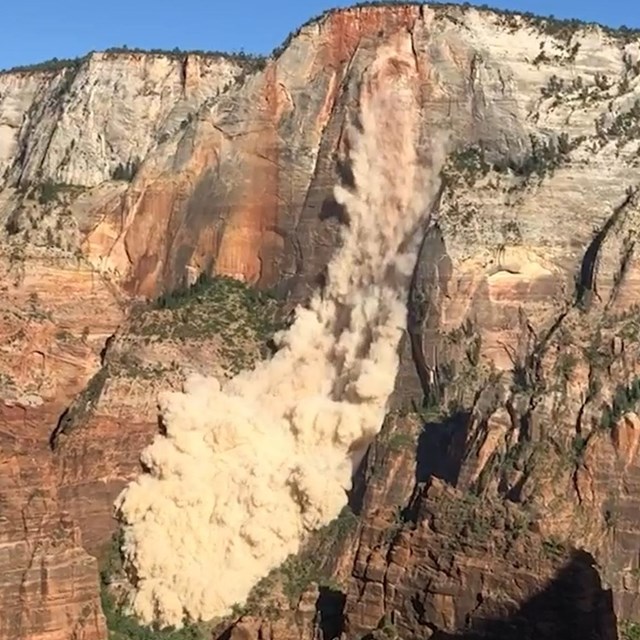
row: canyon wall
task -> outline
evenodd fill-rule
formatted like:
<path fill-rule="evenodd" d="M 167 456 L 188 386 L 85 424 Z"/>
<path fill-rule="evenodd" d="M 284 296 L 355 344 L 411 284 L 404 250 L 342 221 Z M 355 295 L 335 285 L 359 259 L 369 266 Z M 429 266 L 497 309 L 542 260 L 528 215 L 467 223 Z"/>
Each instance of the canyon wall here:
<path fill-rule="evenodd" d="M 138 301 L 192 282 L 199 272 L 235 278 L 273 292 L 285 312 L 323 282 L 324 269 L 335 249 L 343 212 L 331 194 L 335 182 L 349 179 L 344 129 L 354 117 L 359 82 L 383 45 L 412 53 L 423 112 L 419 137 L 448 136 L 448 157 L 438 208 L 425 234 L 409 298 L 409 318 L 391 410 L 414 430 L 392 437 L 393 453 L 377 476 L 365 475 L 353 498 L 358 523 L 340 543 L 336 562 L 323 568 L 339 577 L 341 584 L 303 592 L 279 624 L 258 611 L 231 622 L 236 637 L 313 637 L 313 633 L 374 633 L 471 634 L 496 634 L 497 619 L 547 620 L 539 638 L 563 615 L 579 618 L 584 606 L 604 639 L 619 622 L 640 620 L 637 501 L 640 384 L 638 380 L 637 253 L 640 117 L 640 46 L 636 34 L 472 8 L 393 4 L 331 12 L 303 27 L 262 69 L 214 57 L 95 53 L 73 68 L 0 74 L 1 256 L 3 299 L 0 442 L 1 609 L 0 638 L 106 638 L 99 605 L 97 564 L 112 532 L 111 501 L 136 471 L 139 452 L 157 430 L 155 394 L 178 386 L 187 370 L 230 372 L 253 361 L 265 339 L 259 322 L 247 311 L 247 333 L 237 347 L 237 324 L 218 320 L 227 290 L 201 307 L 141 310 Z M 553 609 L 554 589 L 575 593 L 579 605 Z"/>

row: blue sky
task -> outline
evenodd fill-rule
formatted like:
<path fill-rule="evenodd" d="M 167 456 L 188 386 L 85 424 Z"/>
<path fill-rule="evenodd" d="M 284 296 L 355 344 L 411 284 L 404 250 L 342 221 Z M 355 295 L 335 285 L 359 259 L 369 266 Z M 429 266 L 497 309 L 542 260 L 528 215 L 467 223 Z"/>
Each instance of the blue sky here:
<path fill-rule="evenodd" d="M 198 49 L 231 51 L 243 49 L 248 52 L 267 53 L 302 23 L 328 8 L 353 4 L 336 0 L 19 0 L 3 2 L 2 15 L 3 31 L 0 43 L 0 68 L 32 63 L 55 57 L 62 58 L 82 55 L 90 50 L 126 45 L 130 47 Z M 640 27 L 640 3 L 635 0 L 495 0 L 491 6 L 598 22 L 614 26 Z"/>

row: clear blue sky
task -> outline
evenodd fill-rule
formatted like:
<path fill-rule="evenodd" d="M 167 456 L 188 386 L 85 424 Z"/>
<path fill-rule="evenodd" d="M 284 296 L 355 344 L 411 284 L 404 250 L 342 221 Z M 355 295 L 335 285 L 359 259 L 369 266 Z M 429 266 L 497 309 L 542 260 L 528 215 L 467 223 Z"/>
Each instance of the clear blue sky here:
<path fill-rule="evenodd" d="M 82 55 L 89 51 L 124 45 L 143 48 L 171 48 L 235 51 L 242 49 L 254 53 L 267 53 L 303 22 L 331 7 L 348 6 L 353 3 L 337 0 L 0 0 L 3 6 L 0 12 L 3 27 L 0 43 L 0 68 L 32 63 L 55 57 L 62 58 Z M 530 11 L 537 14 L 599 22 L 613 26 L 640 27 L 640 2 L 635 0 L 496 0 L 487 3 L 494 7 Z"/>

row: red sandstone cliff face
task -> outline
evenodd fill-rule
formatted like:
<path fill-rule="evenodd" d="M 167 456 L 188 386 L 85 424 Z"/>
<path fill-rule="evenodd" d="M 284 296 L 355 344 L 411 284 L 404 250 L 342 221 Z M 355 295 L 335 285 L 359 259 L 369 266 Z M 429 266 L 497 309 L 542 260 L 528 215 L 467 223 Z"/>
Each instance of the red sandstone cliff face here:
<path fill-rule="evenodd" d="M 3 407 L 0 417 L 3 425 L 0 456 L 2 505 L 2 529 L 0 541 L 2 552 L 0 563 L 2 610 L 0 633 L 7 638 L 65 639 L 73 637 L 97 640 L 105 637 L 104 620 L 98 596 L 97 561 L 83 549 L 81 532 L 77 525 L 61 507 L 54 472 L 49 453 L 38 440 L 41 436 L 39 421 L 56 417 L 44 411 L 33 412 L 23 407 Z"/>
<path fill-rule="evenodd" d="M 343 125 L 353 112 L 362 71 L 386 48 L 412 52 L 420 78 L 424 140 L 443 132 L 450 134 L 445 189 L 422 246 L 409 303 L 409 323 L 393 405 L 402 412 L 428 404 L 393 441 L 375 448 L 357 497 L 358 525 L 340 543 L 322 571 L 340 584 L 310 588 L 275 621 L 258 612 L 234 622 L 231 637 L 359 637 L 368 633 L 445 637 L 458 631 L 500 638 L 499 619 L 510 621 L 523 632 L 540 622 L 539 638 L 567 632 L 561 619 L 582 620 L 571 632 L 598 629 L 599 637 L 612 637 L 611 606 L 621 620 L 638 620 L 637 497 L 638 452 L 637 197 L 637 115 L 631 107 L 639 90 L 637 41 L 608 34 L 469 9 L 396 6 L 335 12 L 303 28 L 276 61 L 228 86 L 229 69 L 192 81 L 195 98 L 173 104 L 165 134 L 153 139 L 145 123 L 144 158 L 130 183 L 82 173 L 80 165 L 42 161 L 43 175 L 81 182 L 50 192 L 9 179 L 0 196 L 4 224 L 0 442 L 1 638 L 105 638 L 106 632 L 98 604 L 97 561 L 113 530 L 111 502 L 137 468 L 138 453 L 156 431 L 155 397 L 159 389 L 179 385 L 185 361 L 204 370 L 236 360 L 218 344 L 219 326 L 178 341 L 172 333 L 150 346 L 129 316 L 133 297 L 172 289 L 202 271 L 231 276 L 290 296 L 286 306 L 307 297 L 335 248 L 340 212 L 331 192 L 344 151 Z M 551 604 L 565 590 L 575 594 L 574 603 L 557 610 Z M 107 337 L 117 335 L 101 356 Z"/>
<path fill-rule="evenodd" d="M 48 444 L 48 435 L 66 406 L 85 385 L 99 364 L 99 354 L 105 339 L 123 319 L 123 312 L 111 291 L 93 271 L 72 261 L 37 257 L 18 265 L 10 263 L 4 273 L 1 374 L 3 399 L 0 405 L 0 481 L 2 567 L 0 571 L 0 637 L 63 640 L 73 637 L 99 640 L 105 637 L 104 619 L 101 611 L 98 590 L 97 561 L 83 549 L 81 529 L 60 500 L 55 465 Z"/>

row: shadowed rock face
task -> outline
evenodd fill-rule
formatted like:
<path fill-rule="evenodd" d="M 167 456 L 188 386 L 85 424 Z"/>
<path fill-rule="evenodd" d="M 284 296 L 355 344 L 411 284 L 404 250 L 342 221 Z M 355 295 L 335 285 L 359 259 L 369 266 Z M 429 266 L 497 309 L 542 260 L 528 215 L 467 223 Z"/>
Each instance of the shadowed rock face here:
<path fill-rule="evenodd" d="M 380 437 L 370 452 L 360 480 L 366 488 L 362 495 L 353 494 L 352 507 L 360 513 L 359 527 L 342 540 L 342 548 L 327 559 L 341 587 L 315 589 L 312 585 L 291 611 L 285 611 L 277 621 L 256 617 L 243 617 L 230 628 L 230 638 L 352 637 L 374 639 L 415 637 L 480 639 L 547 638 L 618 638 L 612 591 L 604 585 L 592 555 L 549 540 L 539 533 L 526 510 L 515 504 L 462 492 L 437 477 L 437 472 L 415 447 L 420 425 L 415 416 L 389 418 Z M 455 463 L 455 447 L 442 446 L 444 457 Z M 426 484 L 418 479 L 427 466 L 434 474 Z"/>
<path fill-rule="evenodd" d="M 616 621 L 612 606 L 611 592 L 602 589 L 598 573 L 593 566 L 593 559 L 587 553 L 576 553 L 559 569 L 542 590 L 529 597 L 512 613 L 505 615 L 501 611 L 501 617 L 485 619 L 476 614 L 471 617 L 470 630 L 459 633 L 436 631 L 431 637 L 435 640 L 443 640 L 457 638 L 461 640 L 479 640 L 483 638 L 501 639 L 553 637 L 579 640 L 586 637 L 618 639 Z M 485 602 L 478 593 L 477 608 L 481 608 Z"/>
<path fill-rule="evenodd" d="M 399 450 L 400 434 L 411 437 L 415 433 L 410 421 L 397 419 L 385 427 L 381 441 L 373 452 L 367 470 L 370 479 L 363 503 L 362 524 L 344 611 L 344 629 L 351 638 L 371 633 L 370 637 L 413 637 L 420 634 L 435 638 L 582 638 L 617 638 L 612 591 L 604 588 L 593 557 L 584 551 L 571 551 L 569 547 L 554 546 L 525 522 L 528 513 L 516 505 L 461 493 L 433 475 L 426 484 L 419 483 L 410 496 L 408 488 L 414 486 L 422 461 L 419 453 L 411 465 L 408 437 L 403 449 Z"/>
<path fill-rule="evenodd" d="M 342 579 L 340 590 L 312 589 L 278 619 L 244 618 L 229 631 L 233 637 L 358 637 L 375 631 L 385 614 L 400 632 L 425 637 L 507 637 L 504 624 L 545 639 L 582 629 L 599 638 L 613 637 L 611 605 L 619 621 L 640 620 L 638 569 L 638 397 L 638 227 L 639 45 L 636 38 L 466 8 L 393 5 L 334 12 L 304 27 L 280 56 L 252 74 L 234 62 L 188 57 L 180 63 L 162 56 L 94 56 L 73 72 L 0 75 L 0 138 L 3 316 L 1 331 L 0 498 L 0 638 L 104 638 L 96 562 L 112 531 L 111 501 L 136 470 L 138 454 L 156 430 L 156 392 L 181 383 L 181 362 L 202 370 L 227 367 L 234 358 L 212 325 L 179 340 L 166 331 L 168 318 L 139 326 L 129 317 L 133 295 L 152 296 L 192 280 L 200 272 L 231 276 L 276 291 L 288 310 L 322 283 L 324 269 L 336 246 L 343 214 L 331 195 L 336 180 L 349 180 L 343 125 L 354 117 L 358 83 L 383 46 L 412 53 L 420 80 L 422 123 L 418 144 L 446 132 L 449 155 L 439 205 L 426 228 L 409 298 L 408 326 L 392 407 L 398 414 L 400 439 L 372 451 L 355 493 L 361 514 L 358 530 L 345 540 L 331 567 Z M 137 173 L 112 181 L 115 171 L 136 159 Z M 576 594 L 556 607 L 556 593 Z M 73 420 L 59 420 L 70 406 Z"/>

